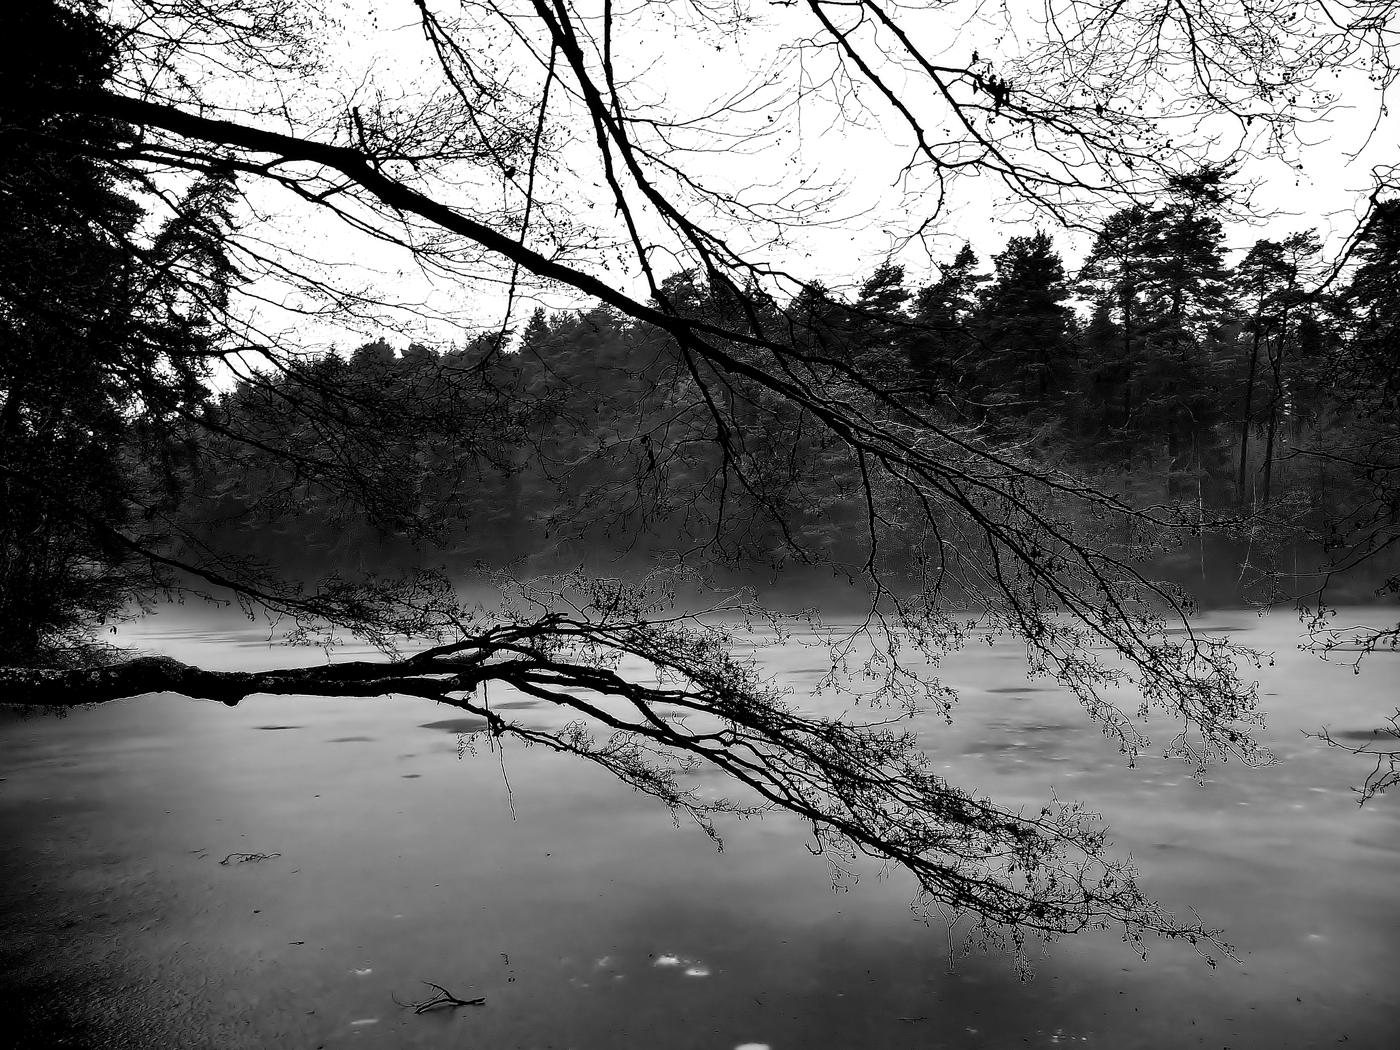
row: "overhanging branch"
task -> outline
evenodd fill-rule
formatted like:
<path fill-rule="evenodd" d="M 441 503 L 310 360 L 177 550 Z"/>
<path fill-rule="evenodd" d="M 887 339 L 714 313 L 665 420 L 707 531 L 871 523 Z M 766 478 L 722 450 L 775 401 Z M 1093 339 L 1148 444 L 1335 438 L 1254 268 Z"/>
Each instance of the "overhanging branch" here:
<path fill-rule="evenodd" d="M 476 672 L 414 673 L 400 663 L 352 662 L 291 669 L 254 672 L 205 670 L 168 657 L 145 656 L 109 666 L 72 669 L 10 667 L 0 669 L 5 704 L 73 708 L 152 693 L 173 692 L 197 699 L 215 700 L 232 707 L 253 694 L 339 696 L 370 696 L 400 694 L 445 701 L 451 693 L 473 690 L 481 677 Z"/>

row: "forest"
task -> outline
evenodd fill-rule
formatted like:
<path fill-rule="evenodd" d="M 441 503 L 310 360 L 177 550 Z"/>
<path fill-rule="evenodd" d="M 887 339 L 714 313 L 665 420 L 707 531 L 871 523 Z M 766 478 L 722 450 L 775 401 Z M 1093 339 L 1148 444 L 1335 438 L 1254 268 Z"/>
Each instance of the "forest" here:
<path fill-rule="evenodd" d="M 1230 188 L 1219 172 L 1180 184 L 1165 205 L 1125 209 L 1108 218 L 1078 271 L 1069 273 L 1048 232 L 1011 236 L 1003 250 L 985 259 L 968 243 L 923 286 L 909 287 L 903 266 L 887 262 L 851 282 L 859 293 L 845 298 L 815 284 L 787 303 L 765 303 L 687 270 L 664 281 L 665 298 L 688 316 L 715 325 L 732 324 L 752 301 L 768 308 L 758 322 L 887 396 L 1039 465 L 1066 468 L 1135 507 L 1177 504 L 1201 531 L 1155 553 L 1155 568 L 1200 601 L 1376 601 L 1397 584 L 1384 521 L 1397 461 L 1397 312 L 1400 308 L 1400 207 L 1389 201 L 1375 212 L 1340 278 L 1313 230 L 1255 243 L 1233 265 L 1227 262 L 1222 217 Z M 799 434 L 770 397 L 737 391 L 734 421 L 757 468 L 749 485 L 725 487 L 721 448 L 705 440 L 707 407 L 673 340 L 661 331 L 601 306 L 551 314 L 538 307 L 521 330 L 488 331 L 452 348 L 411 344 L 398 353 L 383 339 L 319 358 L 301 375 L 253 375 L 210 400 L 210 409 L 236 431 L 257 430 L 280 446 L 329 451 L 326 433 L 280 407 L 317 401 L 318 391 L 351 389 L 364 399 L 356 424 L 383 468 L 372 484 L 383 517 L 346 512 L 334 489 L 277 456 L 247 451 L 188 487 L 190 527 L 202 538 L 305 569 L 391 572 L 427 555 L 455 571 L 632 567 L 710 547 L 712 568 L 747 569 L 735 579 L 784 579 L 801 591 L 803 552 L 820 548 L 836 574 L 858 575 L 863 555 L 860 467 L 816 433 Z M 451 418 L 407 423 L 397 406 L 428 401 L 451 389 L 458 411 L 499 420 L 496 443 L 462 492 L 443 489 L 459 450 Z M 915 572 L 918 545 L 893 531 L 883 554 L 889 573 Z M 418 508 L 435 522 L 428 534 L 396 524 L 391 508 Z"/>

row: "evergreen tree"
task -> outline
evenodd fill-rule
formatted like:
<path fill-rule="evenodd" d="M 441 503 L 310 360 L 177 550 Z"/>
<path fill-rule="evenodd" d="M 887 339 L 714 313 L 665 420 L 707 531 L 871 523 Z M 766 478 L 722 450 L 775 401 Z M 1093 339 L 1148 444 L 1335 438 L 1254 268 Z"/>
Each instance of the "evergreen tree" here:
<path fill-rule="evenodd" d="M 1122 328 L 1114 319 L 1115 310 L 1109 296 L 1100 296 L 1078 340 L 1078 361 L 1076 389 L 1068 413 L 1074 432 L 1081 438 L 1077 452 L 1089 464 L 1116 465 L 1130 463 L 1132 448 L 1127 426 L 1131 419 L 1133 364 L 1124 352 L 1125 340 Z"/>
<path fill-rule="evenodd" d="M 8 23 L 19 42 L 0 71 L 0 664 L 62 658 L 63 650 L 90 625 L 121 610 L 140 586 L 150 586 L 155 565 L 132 560 L 133 536 L 154 531 L 152 521 L 179 499 L 188 458 L 184 436 L 204 411 L 206 361 L 218 348 L 209 313 L 219 311 L 237 274 L 223 251 L 231 184 L 217 173 L 195 179 L 176 203 L 175 214 L 147 239 L 142 235 L 143 210 L 130 198 L 130 179 L 108 157 L 119 156 L 133 133 L 118 121 L 67 111 L 62 102 L 72 91 L 99 89 L 115 69 L 113 36 L 88 5 L 23 4 Z"/>
<path fill-rule="evenodd" d="M 1343 298 L 1353 318 L 1354 334 L 1340 363 L 1355 396 L 1367 404 L 1393 413 L 1400 405 L 1400 198 L 1378 204 L 1358 240 L 1356 256 L 1360 263 Z"/>
<path fill-rule="evenodd" d="M 1157 208 L 1134 207 L 1115 214 L 1103 226 L 1081 274 L 1087 290 L 1108 307 L 1116 332 L 1115 372 L 1123 393 L 1117 424 L 1127 443 L 1130 470 L 1135 460 L 1152 465 L 1164 451 L 1167 495 L 1177 499 L 1200 489 L 1204 478 L 1215 470 L 1220 451 L 1213 432 L 1219 417 L 1216 394 L 1222 358 L 1216 337 L 1222 323 L 1227 287 L 1222 251 L 1223 230 L 1218 214 L 1225 202 L 1224 171 L 1208 170 L 1176 182 L 1171 200 Z M 1099 360 L 1090 365 L 1101 369 L 1105 361 Z"/>
<path fill-rule="evenodd" d="M 949 404 L 958 416 L 967 417 L 969 408 L 970 386 L 980 343 L 973 331 L 972 320 L 977 307 L 976 289 L 987 277 L 976 272 L 978 258 L 970 243 L 965 243 L 953 259 L 943 266 L 937 280 L 919 290 L 915 298 L 913 314 L 917 329 L 910 343 L 911 364 L 927 396 L 932 400 Z"/>
<path fill-rule="evenodd" d="M 1280 424 L 1286 415 L 1298 422 L 1314 398 L 1306 368 L 1309 358 L 1317 360 L 1316 343 L 1321 338 L 1315 298 L 1304 285 L 1308 269 L 1320 256 L 1321 246 L 1314 231 L 1291 235 L 1282 242 L 1265 239 L 1257 241 L 1235 272 L 1240 294 L 1246 298 L 1248 359 L 1243 386 L 1236 485 L 1240 499 L 1255 499 L 1266 506 L 1271 498 Z M 1257 469 L 1263 484 L 1250 487 L 1250 436 L 1255 428 L 1263 429 L 1265 438 L 1262 465 Z"/>
<path fill-rule="evenodd" d="M 850 354 L 855 367 L 878 387 L 888 391 L 901 391 L 910 385 L 910 344 L 913 332 L 906 306 L 912 296 L 905 284 L 904 266 L 885 262 L 863 283 L 848 318 Z"/>
<path fill-rule="evenodd" d="M 1074 323 L 1073 311 L 1066 304 L 1069 294 L 1062 261 L 1048 235 L 1038 230 L 1034 235 L 1011 237 L 1004 251 L 993 257 L 996 277 L 980 291 L 976 323 L 981 339 L 981 353 L 975 370 L 979 399 L 991 409 L 995 405 L 994 418 L 1023 417 L 1039 410 L 1041 417 L 1063 393 L 1072 367 Z"/>

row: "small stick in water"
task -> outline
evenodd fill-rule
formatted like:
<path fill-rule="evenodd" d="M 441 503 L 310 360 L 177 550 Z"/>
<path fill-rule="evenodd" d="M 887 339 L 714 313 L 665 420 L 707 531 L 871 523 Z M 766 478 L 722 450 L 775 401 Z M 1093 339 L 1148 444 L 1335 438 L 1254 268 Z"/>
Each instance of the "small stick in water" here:
<path fill-rule="evenodd" d="M 417 1015 L 439 1007 L 476 1006 L 484 1005 L 485 1000 L 484 996 L 471 999 L 460 999 L 442 987 L 432 982 L 423 981 L 422 983 L 435 990 L 436 994 L 432 997 L 406 1004 L 400 1002 L 391 993 L 391 997 L 397 1006 L 407 1009 L 413 1009 Z"/>
<path fill-rule="evenodd" d="M 218 863 L 222 865 L 228 865 L 232 862 L 240 863 L 253 862 L 260 862 L 269 859 L 280 857 L 281 853 L 272 853 L 268 854 L 260 853 L 231 853 Z"/>

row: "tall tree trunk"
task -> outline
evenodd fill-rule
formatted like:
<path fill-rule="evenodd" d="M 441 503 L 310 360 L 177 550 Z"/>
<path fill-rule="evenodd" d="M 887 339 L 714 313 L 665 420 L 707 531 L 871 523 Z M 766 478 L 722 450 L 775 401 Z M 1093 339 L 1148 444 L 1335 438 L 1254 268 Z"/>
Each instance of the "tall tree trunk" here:
<path fill-rule="evenodd" d="M 1264 462 L 1262 469 L 1263 475 L 1261 506 L 1267 506 L 1271 498 L 1272 464 L 1273 449 L 1275 440 L 1277 417 L 1277 403 L 1271 401 Z"/>
<path fill-rule="evenodd" d="M 1177 499 L 1184 493 L 1182 474 L 1184 463 L 1186 444 L 1182 439 L 1182 430 L 1181 411 L 1179 406 L 1174 406 L 1171 411 L 1168 425 L 1167 442 L 1168 461 L 1167 492 L 1168 499 Z M 1169 399 L 1175 399 L 1175 385 L 1171 384 L 1167 391 Z"/>
<path fill-rule="evenodd" d="M 1273 383 L 1269 407 L 1269 418 L 1263 471 L 1264 475 L 1261 506 L 1268 506 L 1271 497 L 1273 453 L 1277 429 L 1279 405 L 1283 395 L 1282 374 L 1283 358 L 1286 351 L 1287 339 L 1288 311 L 1285 307 L 1281 320 L 1277 339 L 1267 344 Z"/>
<path fill-rule="evenodd" d="M 1186 475 L 1195 465 L 1197 428 L 1195 415 L 1186 399 L 1190 389 L 1183 390 L 1185 383 L 1173 379 L 1167 386 L 1168 403 L 1171 407 L 1168 423 L 1168 453 L 1169 457 L 1168 496 L 1172 499 L 1186 499 L 1188 491 Z M 1176 318 L 1176 341 L 1182 376 L 1192 375 L 1190 366 L 1193 342 L 1182 329 L 1180 320 Z"/>
<path fill-rule="evenodd" d="M 1269 405 L 1269 414 L 1263 470 L 1263 480 L 1261 506 L 1267 506 L 1271 499 L 1273 455 L 1277 428 L 1279 402 L 1281 397 L 1280 370 L 1281 348 L 1277 355 L 1271 352 L 1270 361 L 1272 368 L 1274 385 Z"/>
<path fill-rule="evenodd" d="M 1254 336 L 1246 387 L 1242 418 L 1237 490 L 1237 499 L 1243 503 L 1245 494 L 1249 441 L 1252 419 L 1252 407 L 1260 343 L 1262 335 L 1262 318 L 1256 315 Z"/>
<path fill-rule="evenodd" d="M 1123 333 L 1123 358 L 1125 365 L 1122 432 L 1124 436 L 1125 454 L 1125 470 L 1130 473 L 1133 467 L 1133 452 L 1131 431 L 1132 409 L 1132 373 L 1133 306 L 1135 299 L 1135 290 L 1130 280 L 1122 291 Z"/>

